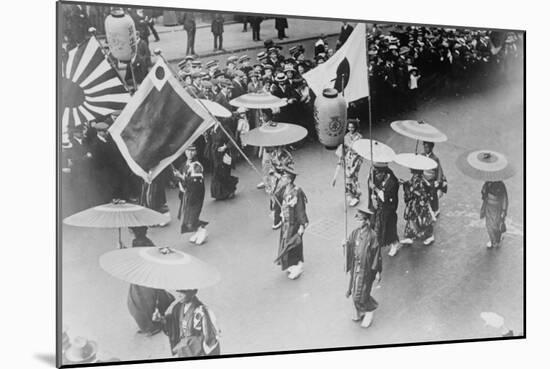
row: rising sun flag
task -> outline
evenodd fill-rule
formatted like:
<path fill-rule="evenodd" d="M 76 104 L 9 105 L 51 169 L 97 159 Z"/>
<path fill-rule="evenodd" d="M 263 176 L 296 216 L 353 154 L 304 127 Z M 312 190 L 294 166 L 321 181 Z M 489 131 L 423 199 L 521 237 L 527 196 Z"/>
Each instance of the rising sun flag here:
<path fill-rule="evenodd" d="M 89 121 L 95 120 L 119 110 L 122 110 L 131 97 L 118 74 L 107 61 L 100 45 L 95 37 L 91 37 L 88 41 L 69 51 L 67 61 L 62 70 L 60 109 L 62 130 L 66 131 L 68 127 L 74 127 Z"/>

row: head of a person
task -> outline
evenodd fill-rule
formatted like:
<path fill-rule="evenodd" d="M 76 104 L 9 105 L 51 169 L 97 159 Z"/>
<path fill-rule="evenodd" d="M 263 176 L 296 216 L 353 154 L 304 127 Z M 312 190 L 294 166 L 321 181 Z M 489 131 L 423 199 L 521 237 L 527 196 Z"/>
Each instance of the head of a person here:
<path fill-rule="evenodd" d="M 130 227 L 130 230 L 136 239 L 146 237 L 148 228 L 145 226 L 140 226 L 138 227 Z"/>
<path fill-rule="evenodd" d="M 194 145 L 190 145 L 185 151 L 185 154 L 188 160 L 191 160 L 195 158 L 197 154 L 196 148 Z"/>
<path fill-rule="evenodd" d="M 305 73 L 305 68 L 303 64 L 298 64 L 297 69 L 298 73 L 301 75 Z"/>
<path fill-rule="evenodd" d="M 425 154 L 429 154 L 433 152 L 434 144 L 433 142 L 425 141 L 423 143 L 423 147 Z"/>
<path fill-rule="evenodd" d="M 412 173 L 413 177 L 416 176 L 422 176 L 423 174 L 423 170 L 417 169 L 411 169 L 411 175 Z"/>
<path fill-rule="evenodd" d="M 358 121 L 354 119 L 350 119 L 349 121 L 348 119 L 348 127 L 347 125 L 348 132 L 353 133 L 354 133 L 357 131 L 358 127 Z"/>
<path fill-rule="evenodd" d="M 373 174 L 374 174 L 374 178 L 376 182 L 380 182 L 385 178 L 386 174 L 389 169 L 387 165 L 387 163 L 375 163 Z"/>
<path fill-rule="evenodd" d="M 273 118 L 273 113 L 271 109 L 263 109 L 262 111 L 261 109 L 262 115 L 264 122 L 270 122 Z"/>
<path fill-rule="evenodd" d="M 332 49 L 328 49 L 327 54 L 327 55 L 329 58 L 334 55 L 334 50 Z"/>
<path fill-rule="evenodd" d="M 372 213 L 370 210 L 366 209 L 358 209 L 357 214 L 356 212 L 355 218 L 360 224 L 362 226 L 371 226 L 372 222 Z"/>
<path fill-rule="evenodd" d="M 273 75 L 273 70 L 270 68 L 266 68 L 265 71 L 265 76 L 270 77 Z"/>
<path fill-rule="evenodd" d="M 95 126 L 97 134 L 97 136 L 103 138 L 103 139 L 107 139 L 108 135 L 108 131 L 107 131 L 109 127 L 106 123 L 102 122 L 95 124 Z"/>
<path fill-rule="evenodd" d="M 177 301 L 183 303 L 187 303 L 191 302 L 196 295 L 197 295 L 198 291 L 197 289 L 183 289 L 181 290 L 177 290 L 173 292 L 172 292 L 176 300 Z"/>
<path fill-rule="evenodd" d="M 184 82 L 189 85 L 192 84 L 192 79 L 190 75 L 186 75 L 184 78 Z"/>

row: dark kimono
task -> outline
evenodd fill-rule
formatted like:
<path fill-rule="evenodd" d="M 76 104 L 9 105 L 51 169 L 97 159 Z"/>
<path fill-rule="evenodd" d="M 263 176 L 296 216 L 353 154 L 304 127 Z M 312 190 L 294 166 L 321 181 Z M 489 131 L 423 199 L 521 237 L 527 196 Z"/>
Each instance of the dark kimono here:
<path fill-rule="evenodd" d="M 443 172 L 440 162 L 439 158 L 432 152 L 429 156 L 424 153 L 422 155 L 434 160 L 437 164 L 437 167 L 431 170 L 424 171 L 425 178 L 429 181 L 430 185 L 431 197 L 430 204 L 432 209 L 434 213 L 439 211 L 439 198 L 437 194 L 438 190 L 440 190 L 444 193 L 448 192 L 447 191 L 447 185 L 446 178 Z"/>
<path fill-rule="evenodd" d="M 378 207 L 375 210 L 372 204 L 372 200 L 369 196 L 369 207 L 374 213 L 374 228 L 378 238 L 378 243 L 382 246 L 387 246 L 399 241 L 397 230 L 397 215 L 398 199 L 399 183 L 393 172 L 389 168 L 383 169 L 385 173 L 384 179 L 378 183 L 375 179 L 374 182 L 369 178 L 369 183 L 373 183 L 375 189 L 381 191 L 382 195 L 379 195 L 377 191 L 373 191 L 377 198 Z"/>
<path fill-rule="evenodd" d="M 277 264 L 280 264 L 283 271 L 294 265 L 304 261 L 303 252 L 303 245 L 302 238 L 298 233 L 300 226 L 306 227 L 308 223 L 308 218 L 306 212 L 306 207 L 307 199 L 302 189 L 293 185 L 290 185 L 285 188 L 283 195 L 282 207 L 281 212 L 283 224 L 281 229 L 278 253 Z"/>
<path fill-rule="evenodd" d="M 506 187 L 502 181 L 496 182 L 485 182 L 481 190 L 483 202 L 480 214 L 481 219 L 485 218 L 486 222 L 486 226 L 492 246 L 498 246 L 501 240 L 502 235 L 506 230 L 505 221 L 508 205 L 508 199 Z"/>
<path fill-rule="evenodd" d="M 194 297 L 186 311 L 184 304 L 180 302 L 175 305 L 171 312 L 166 315 L 164 320 L 163 329 L 169 340 L 172 354 L 178 357 L 214 356 L 220 354 L 220 346 L 217 337 L 218 331 L 213 322 L 211 314 L 198 298 Z"/>
<path fill-rule="evenodd" d="M 151 184 L 145 183 L 147 182 L 142 182 L 140 197 L 140 203 L 141 205 L 164 214 L 165 213 L 169 212 L 166 195 L 166 187 L 168 184 L 170 178 L 169 175 L 169 171 L 165 169 L 153 180 Z"/>
<path fill-rule="evenodd" d="M 430 204 L 432 195 L 431 185 L 422 174 L 414 174 L 412 178 L 403 184 L 404 190 L 405 206 L 404 217 L 406 224 L 404 233 L 407 238 L 417 239 L 426 237 L 430 237 L 433 233 L 433 224 L 436 219 Z"/>
<path fill-rule="evenodd" d="M 346 272 L 350 272 L 350 288 L 351 294 L 355 307 L 359 313 L 362 313 L 374 311 L 379 305 L 371 295 L 371 289 L 377 273 L 382 272 L 382 259 L 380 249 L 375 232 L 370 227 L 366 226 L 354 230 L 349 237 L 345 244 L 346 250 Z"/>
<path fill-rule="evenodd" d="M 223 132 L 221 128 L 215 127 L 212 131 L 210 138 L 211 138 L 211 153 L 213 164 L 213 174 L 211 184 L 211 196 L 217 200 L 222 200 L 230 198 L 234 194 L 238 182 L 238 178 L 231 175 L 231 164 L 228 164 L 223 161 L 224 155 L 227 155 L 233 159 L 230 150 L 231 143 L 225 132 Z M 226 146 L 226 150 L 220 152 L 218 149 L 224 145 Z"/>
<path fill-rule="evenodd" d="M 128 309 L 135 320 L 141 332 L 146 333 L 150 333 L 160 328 L 159 323 L 153 322 L 152 319 L 153 314 L 157 308 L 162 315 L 174 299 L 172 296 L 164 290 L 151 288 L 132 284 L 131 283 L 128 295 L 127 302 Z M 150 247 L 155 246 L 151 240 L 146 237 L 133 239 L 132 247 Z"/>
<path fill-rule="evenodd" d="M 205 188 L 203 174 L 204 171 L 202 165 L 197 161 L 192 161 L 185 164 L 182 171 L 185 179 L 180 179 L 179 186 L 179 190 L 180 206 L 178 212 L 178 219 L 183 218 L 181 228 L 181 233 L 194 232 L 200 227 L 207 225 L 208 222 L 200 220 L 200 215 L 203 206 L 205 194 Z"/>

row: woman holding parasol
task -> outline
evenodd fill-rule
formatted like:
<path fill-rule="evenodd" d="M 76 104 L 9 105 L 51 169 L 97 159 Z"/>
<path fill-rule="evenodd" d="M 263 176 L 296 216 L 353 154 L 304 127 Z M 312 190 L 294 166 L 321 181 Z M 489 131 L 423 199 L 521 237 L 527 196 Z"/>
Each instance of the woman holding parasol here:
<path fill-rule="evenodd" d="M 509 163 L 506 157 L 502 154 L 495 151 L 485 149 L 466 152 L 460 156 L 457 161 L 457 166 L 463 173 L 472 178 L 484 181 L 481 192 L 483 201 L 480 212 L 480 219 L 485 218 L 486 227 L 490 240 L 487 244 L 487 248 L 498 247 L 502 244 L 502 235 L 506 230 L 505 220 L 508 212 L 508 195 L 503 180 L 510 178 L 514 175 L 514 169 Z"/>

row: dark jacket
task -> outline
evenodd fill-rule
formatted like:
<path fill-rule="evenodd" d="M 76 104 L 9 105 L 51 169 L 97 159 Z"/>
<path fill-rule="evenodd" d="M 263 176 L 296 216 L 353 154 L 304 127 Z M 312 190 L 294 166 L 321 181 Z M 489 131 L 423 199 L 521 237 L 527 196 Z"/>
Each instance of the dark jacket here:
<path fill-rule="evenodd" d="M 224 19 L 222 15 L 216 15 L 212 21 L 211 28 L 211 32 L 215 35 L 221 35 L 224 31 Z"/>

